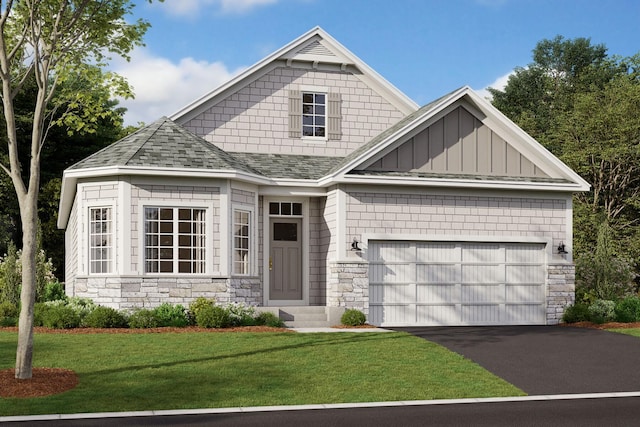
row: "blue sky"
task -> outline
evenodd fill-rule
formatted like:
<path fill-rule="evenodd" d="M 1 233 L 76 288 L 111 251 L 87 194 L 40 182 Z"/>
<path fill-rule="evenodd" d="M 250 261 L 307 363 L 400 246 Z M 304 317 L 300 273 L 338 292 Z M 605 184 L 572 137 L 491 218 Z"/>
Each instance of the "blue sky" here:
<path fill-rule="evenodd" d="M 347 48 L 420 105 L 424 104 L 460 86 L 467 85 L 480 91 L 489 86 L 500 87 L 514 68 L 531 63 L 531 52 L 538 41 L 560 35 L 566 38 L 589 37 L 593 44 L 604 43 L 610 54 L 629 56 L 640 52 L 640 1 L 633 0 L 166 0 L 162 3 L 137 2 L 136 15 L 149 21 L 152 26 L 145 37 L 146 47 L 137 49 L 129 63 L 113 62 L 112 68 L 129 79 L 136 93 L 136 100 L 121 103 L 130 110 L 125 117 L 127 124 L 148 123 L 164 115 L 170 115 L 183 106 L 216 87 L 317 25 L 324 29 Z"/>

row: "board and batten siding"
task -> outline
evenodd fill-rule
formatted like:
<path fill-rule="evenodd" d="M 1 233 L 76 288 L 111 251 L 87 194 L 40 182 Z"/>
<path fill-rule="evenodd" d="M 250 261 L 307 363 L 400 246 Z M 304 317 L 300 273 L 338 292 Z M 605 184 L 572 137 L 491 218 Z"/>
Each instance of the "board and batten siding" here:
<path fill-rule="evenodd" d="M 465 109 L 460 106 L 372 164 L 365 170 L 378 171 L 393 171 L 475 175 L 522 177 L 549 177 L 507 142 Z"/>
<path fill-rule="evenodd" d="M 345 156 L 401 119 L 403 114 L 357 77 L 346 71 L 323 71 L 281 66 L 272 70 L 199 115 L 183 124 L 185 128 L 226 151 L 333 156 Z M 292 118 L 289 112 L 291 92 L 306 87 L 326 87 L 331 95 L 327 105 L 331 134 L 327 141 L 306 140 L 289 131 Z M 341 130 L 332 130 L 339 125 Z M 298 121 L 292 123 L 297 126 Z"/>

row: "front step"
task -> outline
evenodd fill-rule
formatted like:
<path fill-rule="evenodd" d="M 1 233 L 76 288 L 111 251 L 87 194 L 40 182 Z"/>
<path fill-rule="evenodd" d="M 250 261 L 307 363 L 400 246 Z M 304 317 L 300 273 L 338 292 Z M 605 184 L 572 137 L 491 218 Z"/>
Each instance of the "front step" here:
<path fill-rule="evenodd" d="M 341 307 L 309 306 L 282 306 L 280 307 L 255 307 L 260 311 L 268 311 L 273 313 L 283 320 L 287 328 L 316 328 L 336 326 L 340 324 L 340 318 L 345 309 Z"/>

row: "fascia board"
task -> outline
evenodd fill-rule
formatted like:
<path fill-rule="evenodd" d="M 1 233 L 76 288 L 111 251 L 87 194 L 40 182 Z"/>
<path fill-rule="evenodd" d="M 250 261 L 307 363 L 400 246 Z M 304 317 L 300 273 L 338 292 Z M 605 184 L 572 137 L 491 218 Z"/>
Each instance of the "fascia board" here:
<path fill-rule="evenodd" d="M 423 186 L 445 188 L 463 188 L 513 190 L 540 191 L 555 191 L 569 193 L 584 191 L 578 184 L 558 183 L 545 183 L 525 181 L 520 182 L 512 181 L 484 180 L 480 181 L 471 179 L 445 179 L 410 177 L 404 177 L 386 176 L 382 177 L 354 176 L 345 176 L 332 180 L 332 184 L 342 183 L 351 184 L 367 184 L 409 186 Z"/>
<path fill-rule="evenodd" d="M 77 179 L 72 177 L 68 177 L 64 173 L 61 186 L 61 192 L 58 211 L 57 228 L 60 229 L 65 229 L 68 223 L 70 213 L 72 208 L 76 193 L 77 183 Z"/>

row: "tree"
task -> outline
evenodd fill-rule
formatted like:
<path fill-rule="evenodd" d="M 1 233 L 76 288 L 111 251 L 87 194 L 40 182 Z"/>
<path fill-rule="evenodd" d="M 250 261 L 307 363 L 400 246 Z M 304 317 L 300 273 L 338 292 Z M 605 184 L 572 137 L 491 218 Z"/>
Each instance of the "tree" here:
<path fill-rule="evenodd" d="M 129 54 L 134 47 L 142 44 L 142 38 L 150 24 L 142 20 L 129 24 L 124 18 L 132 12 L 134 6 L 129 0 L 7 0 L 0 12 L 0 81 L 7 140 L 8 162 L 0 163 L 0 167 L 11 179 L 18 201 L 22 231 L 22 275 L 21 304 L 15 374 L 17 379 L 30 379 L 32 374 L 33 340 L 33 310 L 36 286 L 37 222 L 41 156 L 49 129 L 56 124 L 65 124 L 71 131 L 93 131 L 97 118 L 108 116 L 112 111 L 104 109 L 106 99 L 95 99 L 93 91 L 88 91 L 85 82 L 92 82 L 92 88 L 108 88 L 103 93 L 130 97 L 129 87 L 121 77 L 102 71 L 113 53 L 129 60 Z M 35 103 L 32 108 L 29 141 L 18 140 L 15 100 L 31 76 L 36 80 Z M 21 156 L 19 146 L 28 145 L 28 157 Z"/>

